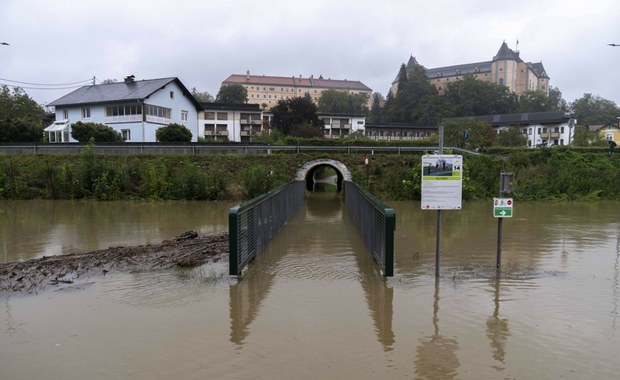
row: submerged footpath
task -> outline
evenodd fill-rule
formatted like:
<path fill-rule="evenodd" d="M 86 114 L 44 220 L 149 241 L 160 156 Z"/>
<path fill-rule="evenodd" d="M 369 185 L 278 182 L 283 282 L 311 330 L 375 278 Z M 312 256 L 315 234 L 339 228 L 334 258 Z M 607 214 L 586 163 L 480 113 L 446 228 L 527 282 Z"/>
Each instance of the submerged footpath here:
<path fill-rule="evenodd" d="M 194 267 L 213 262 L 217 262 L 228 255 L 228 232 L 219 233 L 200 236 L 194 231 L 188 231 L 172 239 L 166 240 L 159 244 L 153 244 L 128 247 L 116 247 L 85 253 L 51 256 L 28 260 L 6 263 L 0 263 L 0 298 L 16 294 L 31 294 L 43 291 L 50 287 L 61 289 L 65 287 L 79 287 L 89 280 L 97 276 L 104 276 L 108 273 L 144 271 L 168 269 L 177 267 L 184 268 Z"/>

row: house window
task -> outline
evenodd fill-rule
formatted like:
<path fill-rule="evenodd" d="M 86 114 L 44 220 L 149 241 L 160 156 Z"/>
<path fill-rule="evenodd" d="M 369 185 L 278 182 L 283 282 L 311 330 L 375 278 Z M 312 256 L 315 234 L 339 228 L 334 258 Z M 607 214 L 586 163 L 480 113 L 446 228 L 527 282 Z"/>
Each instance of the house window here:
<path fill-rule="evenodd" d="M 174 99 L 174 91 L 170 91 L 170 98 L 173 99 Z"/>
<path fill-rule="evenodd" d="M 67 110 L 63 110 L 63 119 L 67 120 L 68 118 L 69 120 L 69 111 Z"/>
<path fill-rule="evenodd" d="M 122 137 L 123 141 L 131 141 L 131 130 L 129 129 L 122 129 L 121 132 Z"/>
<path fill-rule="evenodd" d="M 188 111 L 182 110 L 181 113 L 181 121 L 183 122 L 187 122 L 188 120 Z"/>
<path fill-rule="evenodd" d="M 146 105 L 146 114 L 150 116 L 166 119 L 170 119 L 171 117 L 171 109 L 152 105 Z"/>
<path fill-rule="evenodd" d="M 218 112 L 217 115 L 217 120 L 228 120 L 228 113 L 226 112 Z"/>
<path fill-rule="evenodd" d="M 606 133 L 605 135 L 605 139 L 609 141 L 614 140 L 614 136 L 613 133 Z"/>
<path fill-rule="evenodd" d="M 90 119 L 91 116 L 90 107 L 84 107 L 81 109 L 82 119 Z"/>
<path fill-rule="evenodd" d="M 119 116 L 140 115 L 142 114 L 140 105 L 133 104 L 131 105 L 126 105 L 110 106 L 106 107 L 106 116 L 108 117 Z"/>
<path fill-rule="evenodd" d="M 204 114 L 206 120 L 215 120 L 215 112 L 205 112 L 205 116 Z"/>

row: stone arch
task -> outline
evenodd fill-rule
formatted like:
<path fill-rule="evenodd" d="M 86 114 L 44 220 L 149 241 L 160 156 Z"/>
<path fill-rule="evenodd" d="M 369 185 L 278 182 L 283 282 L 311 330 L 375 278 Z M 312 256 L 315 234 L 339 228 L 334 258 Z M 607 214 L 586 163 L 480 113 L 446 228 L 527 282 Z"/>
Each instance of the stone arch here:
<path fill-rule="evenodd" d="M 347 167 L 342 163 L 338 161 L 329 159 L 317 159 L 306 163 L 296 172 L 296 181 L 306 181 L 306 190 L 312 191 L 314 187 L 314 173 L 319 167 L 328 166 L 334 169 L 337 175 L 337 185 L 338 191 L 342 191 L 342 185 L 343 181 L 351 181 L 352 177 L 351 173 Z"/>

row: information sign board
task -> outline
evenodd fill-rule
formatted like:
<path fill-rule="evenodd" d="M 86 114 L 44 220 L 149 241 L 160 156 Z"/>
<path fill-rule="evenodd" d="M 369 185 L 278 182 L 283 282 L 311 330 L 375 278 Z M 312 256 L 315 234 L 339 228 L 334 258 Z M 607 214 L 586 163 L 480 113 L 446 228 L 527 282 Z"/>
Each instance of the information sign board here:
<path fill-rule="evenodd" d="M 461 155 L 422 155 L 421 192 L 421 208 L 424 210 L 454 210 L 462 208 L 462 187 L 463 159 Z"/>

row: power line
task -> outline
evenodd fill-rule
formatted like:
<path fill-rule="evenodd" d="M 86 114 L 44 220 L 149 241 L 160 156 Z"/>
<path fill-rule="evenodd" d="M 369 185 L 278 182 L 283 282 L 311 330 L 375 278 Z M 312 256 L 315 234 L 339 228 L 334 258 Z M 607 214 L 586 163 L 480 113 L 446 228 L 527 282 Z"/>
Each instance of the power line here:
<path fill-rule="evenodd" d="M 6 83 L 0 83 L 0 85 L 4 85 L 8 87 L 15 88 L 27 89 L 44 90 L 54 90 L 81 88 L 83 85 L 72 86 L 64 87 L 34 87 L 22 86 L 14 85 Z"/>
<path fill-rule="evenodd" d="M 81 85 L 85 84 L 85 82 L 93 82 L 95 78 L 91 78 L 83 80 L 76 82 L 68 83 L 50 84 L 38 83 L 34 83 L 18 81 L 2 78 L 0 78 L 1 82 L 2 81 L 21 84 L 37 86 L 67 86 L 76 85 L 80 84 Z"/>

